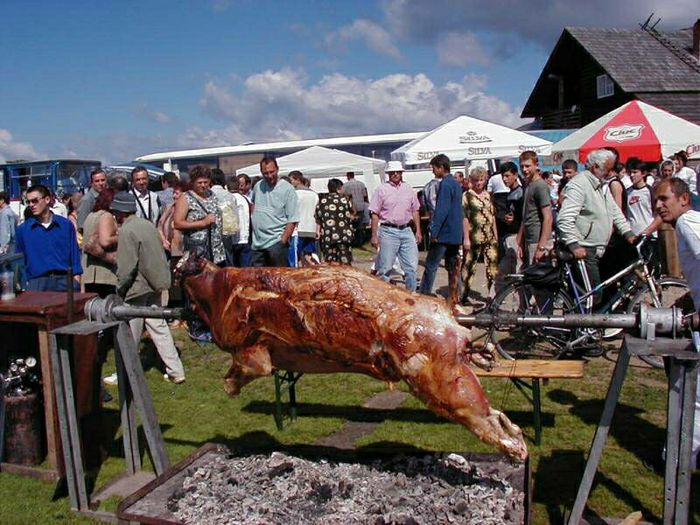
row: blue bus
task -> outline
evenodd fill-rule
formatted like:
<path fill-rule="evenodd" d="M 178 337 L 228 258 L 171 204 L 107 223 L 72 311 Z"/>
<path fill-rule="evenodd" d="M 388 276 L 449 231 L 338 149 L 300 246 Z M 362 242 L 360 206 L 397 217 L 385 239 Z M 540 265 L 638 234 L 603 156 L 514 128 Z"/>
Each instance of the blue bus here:
<path fill-rule="evenodd" d="M 60 196 L 78 191 L 90 187 L 90 173 L 95 169 L 101 167 L 100 161 L 71 159 L 52 159 L 41 161 L 19 161 L 0 164 L 0 179 L 1 189 L 7 193 L 12 201 L 19 201 L 28 187 L 43 184 Z"/>

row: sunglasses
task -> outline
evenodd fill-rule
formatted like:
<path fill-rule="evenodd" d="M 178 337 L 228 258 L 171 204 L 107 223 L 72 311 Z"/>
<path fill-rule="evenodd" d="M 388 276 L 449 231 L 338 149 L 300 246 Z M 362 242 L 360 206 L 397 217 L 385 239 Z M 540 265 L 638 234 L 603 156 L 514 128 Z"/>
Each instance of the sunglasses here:
<path fill-rule="evenodd" d="M 28 203 L 31 205 L 32 204 L 36 204 L 40 202 L 40 201 L 45 198 L 41 197 L 43 198 L 38 198 L 28 199 Z"/>

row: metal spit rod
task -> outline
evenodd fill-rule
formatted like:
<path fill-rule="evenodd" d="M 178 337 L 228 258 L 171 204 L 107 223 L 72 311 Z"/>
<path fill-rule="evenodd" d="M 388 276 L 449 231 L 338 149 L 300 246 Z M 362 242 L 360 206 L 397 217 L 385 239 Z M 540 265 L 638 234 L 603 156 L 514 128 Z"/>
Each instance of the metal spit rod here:
<path fill-rule="evenodd" d="M 620 328 L 629 330 L 637 329 L 642 337 L 652 334 L 676 335 L 688 329 L 697 330 L 700 326 L 700 320 L 697 315 L 684 317 L 678 308 L 653 308 L 641 305 L 639 312 L 630 314 L 575 314 L 553 315 L 526 315 L 510 312 L 486 312 L 473 315 L 458 314 L 455 316 L 458 323 L 466 327 L 479 326 L 511 327 L 516 326 L 543 326 L 569 328 Z M 192 317 L 192 311 L 182 308 L 167 308 L 155 306 L 135 306 L 124 303 L 118 296 L 113 295 L 103 299 L 96 298 L 88 302 L 85 307 L 86 318 L 98 322 L 109 322 L 127 320 L 134 318 L 186 319 Z"/>
<path fill-rule="evenodd" d="M 498 312 L 494 313 L 481 313 L 473 315 L 466 315 L 460 314 L 456 315 L 456 321 L 464 326 L 542 326 L 573 328 L 618 328 L 633 329 L 639 325 L 638 314 L 576 314 L 554 315 L 526 315 L 508 312 Z"/>
<path fill-rule="evenodd" d="M 155 306 L 136 306 L 125 303 L 116 295 L 111 295 L 104 299 L 96 298 L 87 302 L 85 306 L 85 314 L 87 319 L 98 322 L 107 322 L 128 320 L 136 318 L 154 318 L 170 320 L 175 319 L 186 319 L 192 315 L 190 311 L 183 308 L 170 308 Z"/>

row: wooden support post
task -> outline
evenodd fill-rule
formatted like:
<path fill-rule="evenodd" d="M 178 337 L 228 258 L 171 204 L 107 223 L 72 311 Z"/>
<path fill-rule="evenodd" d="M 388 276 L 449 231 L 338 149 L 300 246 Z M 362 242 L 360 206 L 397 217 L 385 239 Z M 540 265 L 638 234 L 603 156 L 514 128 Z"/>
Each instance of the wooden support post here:
<path fill-rule="evenodd" d="M 115 341 L 117 350 L 121 355 L 131 391 L 142 425 L 157 476 L 163 474 L 170 466 L 170 462 L 166 452 L 163 437 L 158 423 L 157 418 L 138 353 L 138 349 L 127 322 L 121 322 L 118 326 Z"/>

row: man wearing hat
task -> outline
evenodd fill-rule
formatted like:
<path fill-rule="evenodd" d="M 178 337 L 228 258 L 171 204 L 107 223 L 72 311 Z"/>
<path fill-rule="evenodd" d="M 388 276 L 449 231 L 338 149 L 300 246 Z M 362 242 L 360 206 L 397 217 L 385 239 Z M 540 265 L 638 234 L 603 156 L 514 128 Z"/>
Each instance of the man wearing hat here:
<path fill-rule="evenodd" d="M 389 161 L 385 170 L 390 180 L 380 186 L 373 194 L 369 208 L 372 215 L 372 245 L 379 249 L 377 264 L 377 275 L 387 282 L 394 262 L 397 257 L 404 272 L 406 289 L 416 291 L 416 273 L 418 265 L 418 250 L 417 245 L 422 239 L 420 228 L 419 202 L 415 193 L 411 187 L 402 181 L 403 167 L 400 161 Z M 411 220 L 416 228 L 415 237 L 411 226 Z"/>
<path fill-rule="evenodd" d="M 137 216 L 137 204 L 135 195 L 128 192 L 120 192 L 115 195 L 111 205 L 111 210 L 120 227 L 117 249 L 117 276 L 118 280 L 117 293 L 132 305 L 145 306 L 165 306 L 168 302 L 163 300 L 164 293 L 169 289 L 171 282 L 170 271 L 158 232 L 151 221 Z M 178 384 L 185 382 L 184 369 L 166 321 L 162 319 L 145 319 L 137 318 L 129 322 L 132 333 L 138 346 L 145 325 L 166 369 L 165 380 Z"/>

